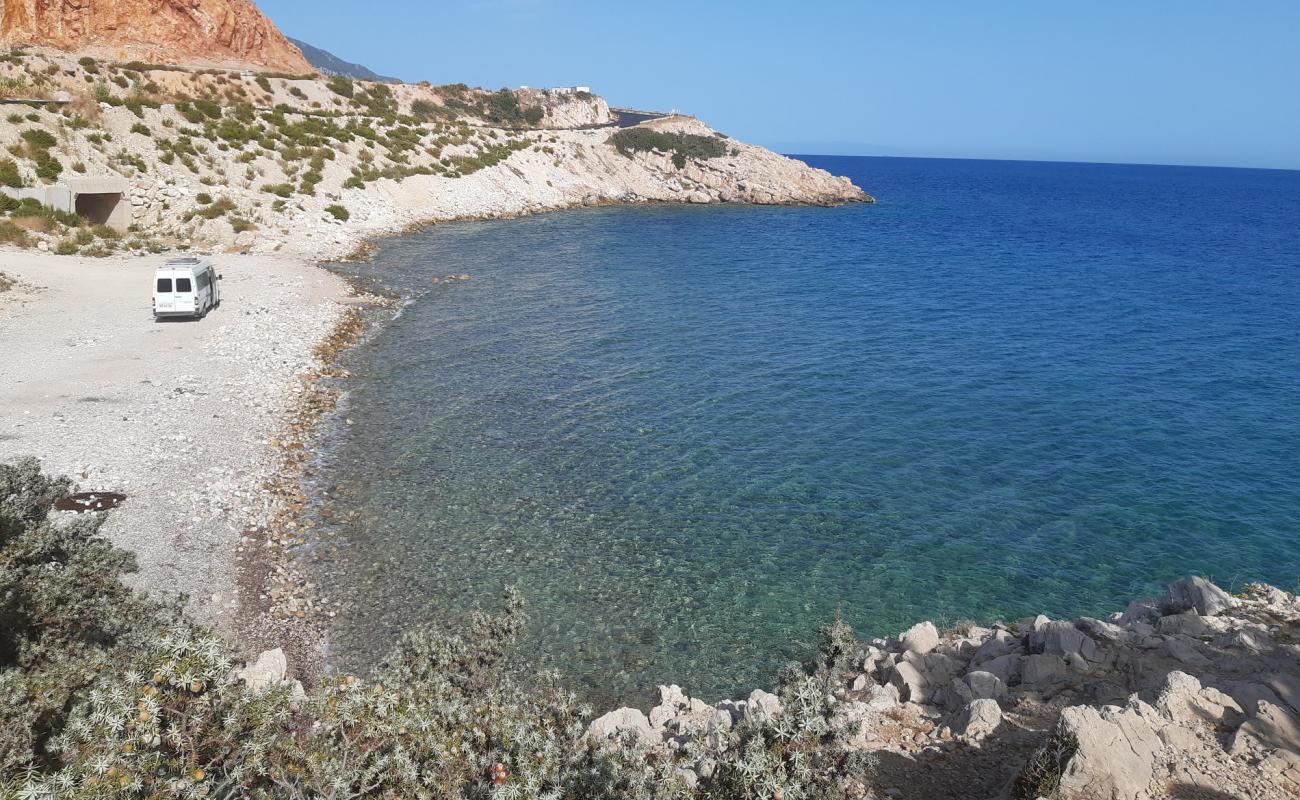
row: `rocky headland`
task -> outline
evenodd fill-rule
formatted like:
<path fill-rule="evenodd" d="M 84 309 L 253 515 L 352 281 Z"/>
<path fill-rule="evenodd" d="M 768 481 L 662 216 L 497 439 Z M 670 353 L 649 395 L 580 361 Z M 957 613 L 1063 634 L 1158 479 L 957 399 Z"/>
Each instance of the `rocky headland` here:
<path fill-rule="evenodd" d="M 0 182 L 15 196 L 36 196 L 96 179 L 109 181 L 122 206 L 113 217 L 121 237 L 99 237 L 33 219 L 30 210 L 8 209 L 18 228 L 0 237 L 12 244 L 70 253 L 141 252 L 182 248 L 334 258 L 351 253 L 367 239 L 445 220 L 496 218 L 585 206 L 660 202 L 681 203 L 832 204 L 872 200 L 849 180 L 722 134 L 692 116 L 656 116 L 624 130 L 603 97 L 573 90 L 486 90 L 454 85 L 397 84 L 118 62 L 99 62 L 44 47 L 0 59 L 0 85 L 10 97 L 31 99 L 0 118 L 0 139 L 10 151 L 0 158 Z"/>

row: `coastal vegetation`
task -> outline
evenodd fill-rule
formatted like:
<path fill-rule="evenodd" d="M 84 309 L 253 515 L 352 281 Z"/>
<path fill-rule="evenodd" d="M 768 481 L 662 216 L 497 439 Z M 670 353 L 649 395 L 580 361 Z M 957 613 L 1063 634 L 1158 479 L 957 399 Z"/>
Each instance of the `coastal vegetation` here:
<path fill-rule="evenodd" d="M 230 643 L 183 618 L 177 607 L 148 598 L 123 584 L 119 576 L 134 569 L 134 558 L 99 535 L 102 514 L 51 520 L 51 508 L 71 492 L 71 481 L 44 475 L 35 459 L 0 466 L 0 796 L 86 798 L 297 797 L 554 798 L 839 798 L 872 768 L 871 758 L 844 745 L 855 728 L 842 724 L 826 689 L 839 681 L 855 646 L 850 629 L 839 623 L 826 628 L 817 658 L 788 670 L 783 680 L 784 715 L 749 715 L 741 724 L 701 728 L 667 756 L 625 731 L 603 740 L 587 734 L 588 711 L 554 673 L 540 672 L 521 660 L 513 647 L 525 624 L 523 599 L 507 589 L 501 613 L 473 615 L 458 625 L 407 634 L 370 677 L 332 676 L 308 693 L 292 681 L 257 682 L 246 678 Z M 707 762 L 706 777 L 692 768 Z"/>
<path fill-rule="evenodd" d="M 688 159 L 705 160 L 720 157 L 726 154 L 727 148 L 724 140 L 719 137 L 680 133 L 666 132 L 637 127 L 620 130 L 611 136 L 611 142 L 620 153 L 628 157 L 638 152 L 658 151 L 672 154 L 673 163 L 679 169 L 685 166 Z"/>

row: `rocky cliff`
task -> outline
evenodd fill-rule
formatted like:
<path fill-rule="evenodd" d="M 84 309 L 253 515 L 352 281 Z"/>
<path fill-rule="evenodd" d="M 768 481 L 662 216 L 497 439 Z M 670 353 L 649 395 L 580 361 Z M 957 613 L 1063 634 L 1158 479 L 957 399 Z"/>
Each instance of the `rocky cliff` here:
<path fill-rule="evenodd" d="M 120 61 L 136 60 L 155 63 L 257 68 L 299 74 L 316 72 L 300 52 L 250 0 L 5 0 L 0 7 L 0 43 L 53 48 Z"/>

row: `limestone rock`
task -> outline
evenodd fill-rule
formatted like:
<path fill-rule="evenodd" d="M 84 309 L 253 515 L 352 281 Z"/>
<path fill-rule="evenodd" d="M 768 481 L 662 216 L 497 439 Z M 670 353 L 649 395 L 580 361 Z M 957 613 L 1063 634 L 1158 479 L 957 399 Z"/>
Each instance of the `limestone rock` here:
<path fill-rule="evenodd" d="M 985 698 L 972 700 L 965 708 L 956 714 L 948 724 L 953 734 L 978 742 L 992 734 L 1002 722 L 1002 711 L 997 701 Z"/>
<path fill-rule="evenodd" d="M 994 674 L 984 671 L 974 671 L 967 674 L 963 680 L 969 686 L 974 699 L 988 699 L 999 700 L 1007 697 L 1007 688 L 1004 682 Z"/>
<path fill-rule="evenodd" d="M 288 668 L 286 655 L 280 647 L 272 650 L 262 652 L 254 663 L 246 666 L 236 674 L 252 690 L 256 692 L 262 691 L 286 680 Z"/>
<path fill-rule="evenodd" d="M 688 697 L 677 684 L 669 686 L 660 686 L 661 703 L 651 710 L 648 720 L 651 728 L 657 732 L 665 730 L 673 734 L 686 735 L 709 732 L 716 729 L 730 729 L 732 722 L 731 709 L 715 708 L 697 698 Z"/>
<path fill-rule="evenodd" d="M 1080 663 L 1097 660 L 1097 648 L 1093 640 L 1069 622 L 1057 621 L 1041 625 L 1028 635 L 1029 649 L 1031 653 L 1059 656 L 1071 663 Z"/>
<path fill-rule="evenodd" d="M 1095 640 L 1114 643 L 1125 641 L 1128 637 L 1127 633 L 1120 625 L 1088 617 L 1082 617 L 1075 624 L 1078 629 Z"/>
<path fill-rule="evenodd" d="M 1229 745 L 1229 752 L 1235 756 L 1254 752 L 1267 753 L 1279 748 L 1300 754 L 1300 719 L 1280 706 L 1264 701 L 1259 701 L 1252 717 L 1248 719 L 1238 728 Z"/>
<path fill-rule="evenodd" d="M 1027 657 L 1023 666 L 1021 681 L 1022 685 L 1037 687 L 1049 686 L 1064 682 L 1067 674 L 1066 664 L 1059 656 L 1046 654 L 1035 654 Z"/>
<path fill-rule="evenodd" d="M 900 636 L 900 641 L 904 650 L 924 654 L 928 653 L 936 648 L 939 643 L 939 633 L 932 622 L 926 621 L 914 625 Z"/>
<path fill-rule="evenodd" d="M 979 665 L 979 669 L 996 676 L 1005 684 L 1009 686 L 1021 680 L 1022 668 L 1025 656 L 1017 654 L 1006 654 L 998 657 Z"/>
<path fill-rule="evenodd" d="M 1234 699 L 1220 690 L 1210 687 L 1206 689 L 1196 677 L 1175 670 L 1167 675 L 1155 704 L 1155 709 L 1172 722 L 1185 725 L 1203 721 L 1219 724 L 1231 719 L 1238 720 L 1243 710 Z"/>
<path fill-rule="evenodd" d="M 598 718 L 591 723 L 587 731 L 588 737 L 599 742 L 612 739 L 625 732 L 634 734 L 640 743 L 646 746 L 657 744 L 661 739 L 653 732 L 649 719 L 638 709 L 625 707 L 610 712 Z"/>
<path fill-rule="evenodd" d="M 1190 639 L 1176 637 L 1168 640 L 1165 644 L 1165 649 L 1168 654 L 1182 663 L 1195 667 L 1206 667 L 1211 663 L 1209 658 L 1200 653 Z"/>
<path fill-rule="evenodd" d="M 896 688 L 901 699 L 906 702 L 924 702 L 929 692 L 929 683 L 925 676 L 915 665 L 908 661 L 901 661 L 894 666 L 889 678 L 890 684 Z"/>
<path fill-rule="evenodd" d="M 1074 753 L 1065 764 L 1060 781 L 1060 794 L 1065 797 L 1081 797 L 1111 800 L 1135 800 L 1144 795 L 1153 778 L 1156 754 L 1162 748 L 1162 742 L 1140 707 L 1134 708 L 1072 706 L 1063 710 L 1053 738 L 1075 743 Z"/>
<path fill-rule="evenodd" d="M 1190 576 L 1173 583 L 1168 586 L 1161 600 L 1161 609 L 1165 615 L 1179 613 L 1191 610 L 1202 616 L 1214 616 L 1238 605 L 1240 602 L 1212 583 L 1198 576 Z"/>
<path fill-rule="evenodd" d="M 775 695 L 757 688 L 749 695 L 747 703 L 747 717 L 759 721 L 769 720 L 781 714 L 782 706 L 780 699 Z"/>

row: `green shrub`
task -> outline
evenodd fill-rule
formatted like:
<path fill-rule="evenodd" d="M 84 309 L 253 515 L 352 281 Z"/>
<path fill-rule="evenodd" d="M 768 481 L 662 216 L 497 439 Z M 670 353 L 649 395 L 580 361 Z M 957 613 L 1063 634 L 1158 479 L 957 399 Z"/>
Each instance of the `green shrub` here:
<path fill-rule="evenodd" d="M 222 117 L 222 110 L 221 106 L 212 100 L 204 99 L 195 99 L 192 104 L 195 109 L 210 119 L 217 120 Z"/>
<path fill-rule="evenodd" d="M 44 205 L 39 201 L 33 198 L 24 198 L 11 208 L 10 212 L 13 217 L 38 217 L 61 226 L 74 227 L 79 227 L 85 224 L 85 220 L 80 216 L 74 213 L 61 211 L 49 206 Z"/>
<path fill-rule="evenodd" d="M 262 191 L 284 198 L 291 197 L 294 192 L 294 188 L 291 184 L 266 184 L 262 186 Z"/>
<path fill-rule="evenodd" d="M 196 195 L 196 201 L 200 204 L 206 205 L 212 202 L 213 198 L 209 193 L 201 192 Z"/>
<path fill-rule="evenodd" d="M 435 118 L 440 115 L 442 107 L 432 101 L 423 99 L 416 99 L 411 106 L 411 114 L 419 118 L 430 119 Z"/>
<path fill-rule="evenodd" d="M 326 207 L 325 211 L 338 220 L 343 221 L 350 219 L 350 213 L 344 206 L 337 204 L 333 204 Z"/>
<path fill-rule="evenodd" d="M 25 118 L 21 114 L 13 113 L 14 114 L 9 114 L 6 118 L 9 123 L 14 124 L 21 124 Z"/>
<path fill-rule="evenodd" d="M 133 95 L 122 101 L 121 105 L 130 110 L 135 116 L 144 119 L 143 108 L 160 108 L 161 104 L 157 101 L 138 95 Z"/>
<path fill-rule="evenodd" d="M 20 136 L 31 148 L 45 150 L 57 145 L 57 140 L 50 132 L 43 129 L 30 128 L 21 132 Z"/>
<path fill-rule="evenodd" d="M 148 126 L 142 123 L 134 123 L 130 129 L 132 133 L 140 134 L 146 136 L 152 136 L 152 131 Z"/>
<path fill-rule="evenodd" d="M 684 167 L 688 159 L 706 160 L 726 155 L 726 146 L 722 138 L 692 134 L 667 133 L 645 128 L 635 127 L 618 131 L 609 140 L 621 154 L 630 157 L 634 152 L 655 150 L 672 154 L 674 164 L 679 168 Z"/>
<path fill-rule="evenodd" d="M 36 162 L 36 175 L 47 182 L 52 182 L 56 180 L 64 169 L 62 164 L 58 159 L 46 152 L 39 155 Z"/>
<path fill-rule="evenodd" d="M 306 96 L 300 87 L 294 86 L 290 86 L 289 91 L 290 95 L 296 98 L 305 100 Z"/>
<path fill-rule="evenodd" d="M 273 90 L 268 78 L 264 76 L 258 76 L 255 80 L 256 84 L 267 94 L 272 94 Z"/>
<path fill-rule="evenodd" d="M 518 97 L 511 89 L 503 88 L 488 96 L 485 106 L 485 117 L 492 121 L 502 123 L 516 122 L 523 118 Z"/>
<path fill-rule="evenodd" d="M 195 215 L 206 219 L 215 219 L 222 216 L 235 209 L 235 205 L 233 201 L 226 197 L 221 197 L 204 208 L 194 212 Z"/>
<path fill-rule="evenodd" d="M 351 78 L 343 75 L 336 75 L 329 78 L 326 84 L 329 89 L 334 93 L 349 99 L 354 97 L 355 87 Z"/>
<path fill-rule="evenodd" d="M 79 249 L 78 243 L 72 239 L 64 239 L 57 243 L 53 252 L 58 255 L 73 255 L 77 253 Z"/>
<path fill-rule="evenodd" d="M 17 165 L 13 159 L 6 158 L 0 160 L 0 185 L 13 188 L 22 188 L 25 184 Z"/>

